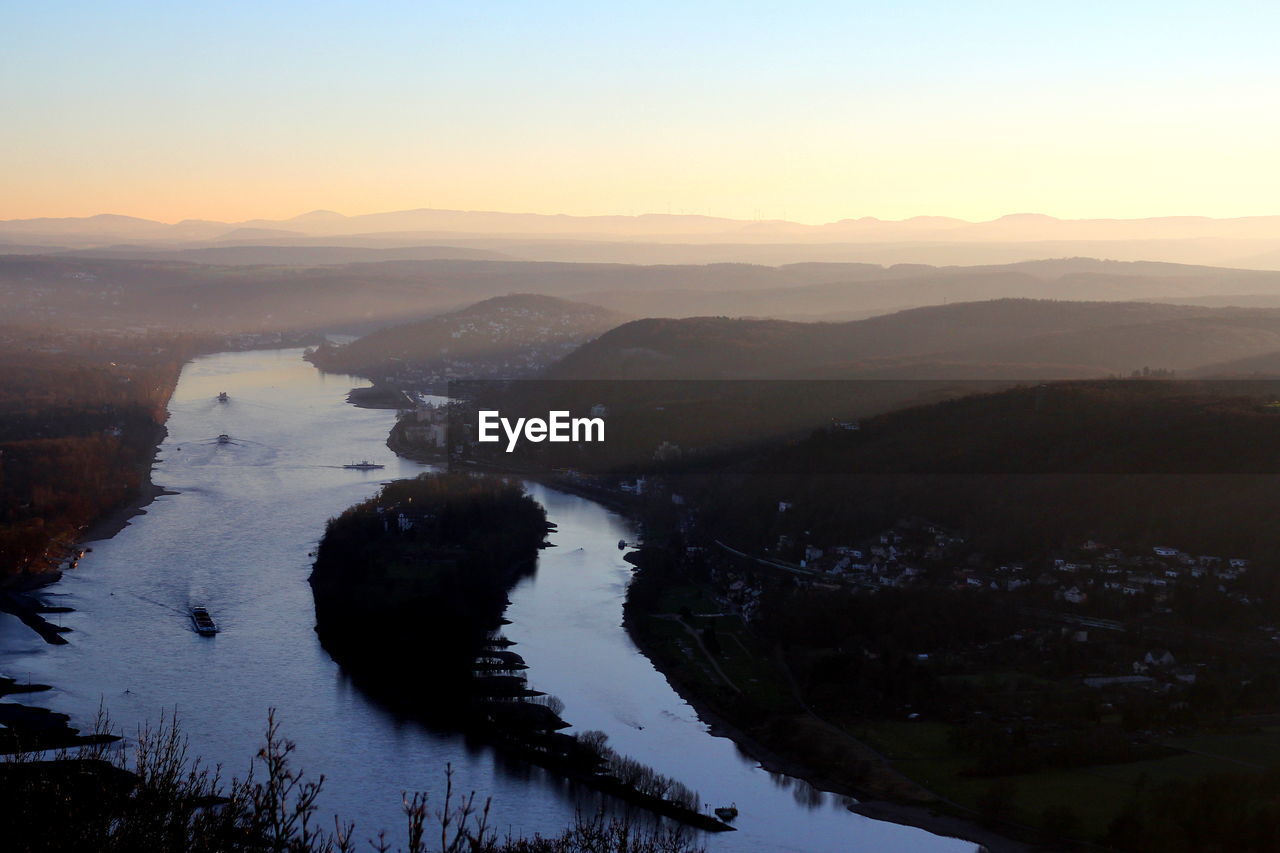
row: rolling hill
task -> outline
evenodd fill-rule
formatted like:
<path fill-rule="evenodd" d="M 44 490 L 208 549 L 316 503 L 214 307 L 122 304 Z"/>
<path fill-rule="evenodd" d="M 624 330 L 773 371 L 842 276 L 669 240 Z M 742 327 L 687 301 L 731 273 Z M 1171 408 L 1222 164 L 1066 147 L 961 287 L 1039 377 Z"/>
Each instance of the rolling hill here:
<path fill-rule="evenodd" d="M 723 315 L 813 320 L 848 320 L 907 308 L 958 302 L 1013 298 L 1043 299 L 1176 301 L 1234 295 L 1247 301 L 1245 294 L 1280 295 L 1280 273 L 1159 263 L 1103 261 L 1089 258 L 1068 258 L 1001 265 L 936 267 L 918 264 L 901 264 L 889 267 L 849 264 L 791 264 L 779 269 L 792 274 L 802 270 L 819 280 L 785 287 L 743 289 L 731 292 L 708 292 L 689 289 L 665 291 L 659 294 L 626 289 L 577 293 L 574 297 L 640 316 L 682 317 Z"/>
<path fill-rule="evenodd" d="M 343 346 L 324 346 L 311 357 L 324 370 L 360 375 L 383 381 L 404 381 L 416 384 L 437 383 L 453 378 L 516 378 L 535 375 L 589 339 L 626 321 L 626 317 L 604 308 L 541 295 L 517 294 L 488 299 L 465 308 L 413 323 L 383 328 Z"/>
<path fill-rule="evenodd" d="M 91 257 L 80 253 L 0 255 L 0 291 L 11 321 L 83 327 L 163 327 L 219 332 L 313 330 L 365 332 L 383 325 L 416 320 L 506 293 L 537 293 L 593 304 L 633 317 L 751 316 L 798 321 L 849 321 L 917 307 L 1010 298 L 1220 304 L 1234 300 L 1257 307 L 1280 298 L 1280 273 L 1149 263 L 1123 263 L 1075 258 L 981 267 L 809 263 L 769 266 L 747 264 L 651 265 L 539 262 L 445 256 L 470 250 L 422 245 L 402 250 L 314 246 L 226 246 L 178 252 L 121 249 L 101 250 L 111 257 Z M 1252 355 L 1250 350 L 1223 353 L 1224 359 Z M 133 250 L 149 257 L 126 257 Z"/>
<path fill-rule="evenodd" d="M 713 526 L 736 541 L 767 547 L 780 499 L 791 504 L 786 523 L 828 543 L 853 539 L 907 516 L 920 516 L 965 532 L 979 550 L 1014 560 L 1086 538 L 1154 544 L 1176 540 L 1201 553 L 1239 554 L 1275 561 L 1280 555 L 1276 508 L 1280 486 L 1273 475 L 1280 456 L 1280 382 L 1123 381 L 1068 382 L 1015 388 L 892 411 L 864 420 L 857 432 L 827 430 L 740 456 L 690 488 L 706 490 L 698 498 Z"/>
<path fill-rule="evenodd" d="M 935 378 L 940 370 L 955 378 L 1052 378 L 1127 374 L 1140 368 L 1181 369 L 1280 350 L 1280 312 L 1225 308 L 1215 309 L 1163 304 L 1000 300 L 920 308 L 848 323 L 808 323 L 720 318 L 651 319 L 625 324 L 577 350 L 547 372 L 548 379 Z"/>

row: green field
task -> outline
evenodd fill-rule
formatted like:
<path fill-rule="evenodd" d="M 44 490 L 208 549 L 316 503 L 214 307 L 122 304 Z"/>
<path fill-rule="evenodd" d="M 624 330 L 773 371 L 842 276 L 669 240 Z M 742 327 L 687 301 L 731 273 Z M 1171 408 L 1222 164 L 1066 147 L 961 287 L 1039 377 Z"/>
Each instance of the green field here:
<path fill-rule="evenodd" d="M 1105 834 L 1109 825 L 1130 800 L 1145 788 L 1176 780 L 1187 781 L 1217 773 L 1259 772 L 1280 759 L 1280 727 L 1247 734 L 1202 735 L 1168 739 L 1165 744 L 1174 748 L 1194 751 L 1153 760 L 1048 771 L 1005 777 L 1013 787 L 1014 821 L 1037 826 L 1046 807 L 1067 806 L 1079 818 L 1079 837 L 1096 840 Z M 972 810 L 994 782 L 990 778 L 967 777 L 962 773 L 972 762 L 954 749 L 948 741 L 949 725 L 940 722 L 886 721 L 863 722 L 849 729 L 888 757 L 904 773 L 945 798 Z"/>
<path fill-rule="evenodd" d="M 704 614 L 720 613 L 722 608 L 693 585 L 678 585 L 664 591 L 659 615 L 647 617 L 651 634 L 661 645 L 663 654 L 687 664 L 683 669 L 686 676 L 691 676 L 701 685 L 719 690 L 727 688 L 741 693 L 763 709 L 774 711 L 794 708 L 795 704 L 785 678 L 773 661 L 770 651 L 749 633 L 737 615 L 724 615 L 707 618 Z M 715 667 L 687 629 L 677 618 L 683 610 L 695 615 L 685 623 L 697 630 L 713 623 L 721 653 L 714 658 Z"/>

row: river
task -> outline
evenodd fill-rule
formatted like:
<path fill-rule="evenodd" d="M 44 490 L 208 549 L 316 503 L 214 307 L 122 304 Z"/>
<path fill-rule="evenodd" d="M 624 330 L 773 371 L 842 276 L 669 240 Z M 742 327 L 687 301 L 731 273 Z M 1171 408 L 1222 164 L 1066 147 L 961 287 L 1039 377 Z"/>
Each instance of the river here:
<path fill-rule="evenodd" d="M 53 691 L 15 698 L 71 714 L 75 725 L 89 726 L 100 702 L 126 735 L 175 710 L 196 754 L 223 765 L 225 775 L 243 775 L 262 738 L 268 708 L 275 707 L 285 735 L 297 743 L 296 762 L 312 775 L 326 774 L 322 808 L 356 821 L 358 839 L 385 827 L 394 841 L 402 839 L 401 791 L 442 791 L 446 765 L 453 766 L 456 787 L 491 797 L 499 831 L 555 833 L 599 800 L 539 771 L 495 758 L 489 750 L 396 716 L 355 688 L 320 647 L 313 630 L 314 612 L 306 575 L 325 520 L 373 493 L 387 479 L 416 475 L 423 466 L 394 456 L 384 444 L 395 413 L 351 407 L 344 394 L 361 380 L 320 374 L 293 349 L 216 354 L 187 364 L 169 407 L 168 433 L 152 476 L 167 491 L 113 538 L 91 543 L 93 551 L 44 597 L 76 611 L 56 618 L 73 629 L 67 646 L 48 646 L 13 617 L 0 613 L 0 674 L 55 685 Z M 712 805 L 737 803 L 739 831 L 704 837 L 712 851 L 973 850 L 975 845 L 849 813 L 841 798 L 820 793 L 801 781 L 763 771 L 725 738 L 713 737 L 621 629 L 621 608 L 630 571 L 616 543 L 633 535 L 625 519 L 591 501 L 531 483 L 528 487 L 558 527 L 534 574 L 513 591 L 506 632 L 529 665 L 530 685 L 560 697 L 575 728 L 604 730 L 616 749 L 692 786 Z M 201 638 L 190 628 L 188 606 L 206 604 L 222 628 L 217 638 Z M 340 467 L 361 458 L 386 465 L 384 470 L 361 472 Z M 405 677 L 414 678 L 416 663 L 405 658 Z M 215 401 L 224 389 L 231 401 Z"/>

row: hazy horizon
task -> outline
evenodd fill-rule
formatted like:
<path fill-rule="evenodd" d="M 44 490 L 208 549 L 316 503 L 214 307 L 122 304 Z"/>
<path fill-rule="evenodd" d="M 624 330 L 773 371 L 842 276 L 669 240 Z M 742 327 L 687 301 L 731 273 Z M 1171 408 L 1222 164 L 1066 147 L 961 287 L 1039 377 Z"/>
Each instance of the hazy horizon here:
<path fill-rule="evenodd" d="M 651 264 L 749 263 L 771 265 L 806 262 L 829 263 L 915 264 L 972 266 L 1075 257 L 1128 261 L 1151 261 L 1249 269 L 1280 269 L 1280 215 L 1229 218 L 1190 216 L 1125 219 L 1061 219 L 1038 213 L 1009 214 L 981 222 L 932 215 L 897 220 L 863 216 L 816 224 L 779 220 L 749 220 L 662 213 L 586 216 L 566 214 L 418 208 L 347 216 L 330 210 L 315 210 L 289 218 L 224 221 L 190 218 L 170 223 L 118 214 L 0 220 L 0 252 L 24 254 L 67 251 L 120 253 L 132 250 L 207 252 L 190 259 L 218 263 L 231 247 L 255 247 L 237 262 L 308 262 L 313 256 L 258 251 L 273 246 L 308 250 L 349 248 L 367 253 L 328 252 L 327 259 L 377 260 L 373 252 L 396 252 L 401 260 L 436 258 Z"/>
<path fill-rule="evenodd" d="M 637 211 L 605 210 L 575 213 L 547 209 L 525 210 L 491 208 L 437 207 L 419 205 L 402 208 L 361 210 L 354 212 L 340 211 L 330 207 L 321 207 L 279 216 L 255 215 L 234 219 L 220 219 L 195 213 L 158 218 L 114 209 L 105 209 L 90 213 L 15 215 L 0 219 L 0 223 L 105 219 L 130 219 L 165 225 L 178 225 L 186 223 L 209 223 L 223 225 L 244 225 L 256 222 L 301 223 L 331 218 L 348 220 L 385 215 L 424 213 L 488 215 L 586 220 L 601 219 L 634 220 L 652 218 L 683 219 L 702 219 L 744 224 L 795 225 L 813 227 L 872 222 L 891 224 L 924 223 L 984 224 L 1002 221 L 1040 219 L 1061 222 L 1131 222 L 1185 220 L 1224 222 L 1280 218 L 1280 208 L 1273 212 L 1218 216 L 1191 212 L 1138 216 L 1086 215 L 1060 216 L 1036 210 L 1014 210 L 989 216 L 970 218 L 922 212 L 897 216 L 884 216 L 856 211 L 829 219 L 819 219 L 724 216 L 694 211 L 641 210 Z"/>
<path fill-rule="evenodd" d="M 412 208 L 553 211 L 574 215 L 664 213 L 821 223 L 864 212 L 892 221 L 920 214 L 985 221 L 1012 211 L 1035 211 L 1058 217 L 1248 216 L 1272 213 L 1280 183 L 1272 162 L 1280 119 L 1264 107 L 1280 78 L 1270 42 L 1280 8 L 1227 1 L 1207 12 L 1188 4 L 1131 3 L 1097 12 L 1045 3 L 978 7 L 929 1 L 889 7 L 866 3 L 652 5 L 629 9 L 568 3 L 456 5 L 390 3 L 233 4 L 181 9 L 146 1 L 124 7 L 53 1 L 10 16 L 0 40 L 8 168 L 0 176 L 0 219 L 93 215 L 107 210 L 160 221 L 280 219 L 308 210 L 386 211 Z"/>

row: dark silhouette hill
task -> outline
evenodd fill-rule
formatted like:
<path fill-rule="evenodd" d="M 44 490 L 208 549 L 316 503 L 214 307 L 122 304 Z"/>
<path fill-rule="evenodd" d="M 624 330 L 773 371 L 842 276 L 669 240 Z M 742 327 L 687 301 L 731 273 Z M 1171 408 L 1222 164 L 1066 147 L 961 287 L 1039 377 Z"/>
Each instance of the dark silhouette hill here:
<path fill-rule="evenodd" d="M 549 371 L 549 379 L 817 378 L 869 378 L 895 371 L 894 378 L 933 378 L 935 367 L 963 377 L 966 365 L 975 378 L 996 378 L 991 371 L 1013 378 L 1064 374 L 1095 376 L 1150 368 L 1185 369 L 1217 361 L 1280 350 L 1280 312 L 1237 309 L 1214 309 L 1162 304 L 998 300 L 915 309 L 848 323 L 809 323 L 721 318 L 651 319 L 625 324 L 577 350 Z"/>
<path fill-rule="evenodd" d="M 698 498 L 712 527 L 732 540 L 766 548 L 777 536 L 778 500 L 788 501 L 787 528 L 813 532 L 814 541 L 830 544 L 852 541 L 907 516 L 924 517 L 964 532 L 978 548 L 1004 559 L 1022 559 L 1089 538 L 1154 545 L 1174 540 L 1198 553 L 1280 559 L 1280 488 L 1274 476 L 1280 455 L 1280 382 L 1112 380 L 1034 384 L 891 411 L 863 420 L 858 431 L 825 430 L 724 462 L 713 474 L 685 486 L 707 490 Z"/>

